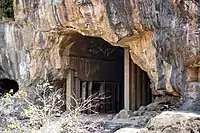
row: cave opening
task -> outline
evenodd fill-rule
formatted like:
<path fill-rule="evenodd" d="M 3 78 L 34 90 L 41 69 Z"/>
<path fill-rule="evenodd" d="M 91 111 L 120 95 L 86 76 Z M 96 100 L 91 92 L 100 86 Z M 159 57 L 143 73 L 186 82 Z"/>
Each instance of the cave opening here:
<path fill-rule="evenodd" d="M 11 93 L 9 94 L 13 95 L 19 90 L 19 86 L 17 82 L 18 81 L 16 81 L 13 79 L 5 78 L 1 78 L 0 81 L 0 93 L 1 95 L 5 95 L 7 93 Z"/>
<path fill-rule="evenodd" d="M 109 43 L 101 38 L 96 37 L 84 36 L 80 37 L 75 39 L 69 49 L 68 55 L 69 61 L 69 69 L 67 77 L 66 88 L 66 94 L 76 94 L 76 98 L 79 98 L 83 100 L 87 99 L 89 96 L 100 93 L 104 94 L 97 107 L 93 108 L 94 112 L 105 113 L 117 113 L 121 110 L 124 109 L 137 110 L 140 106 L 149 104 L 152 100 L 152 95 L 150 87 L 150 80 L 146 72 L 141 69 L 141 68 L 132 62 L 129 51 L 125 53 L 126 49 L 118 46 L 114 46 Z M 92 113 L 88 109 L 87 113 Z"/>
<path fill-rule="evenodd" d="M 69 53 L 71 68 L 73 68 L 73 72 L 75 77 L 75 88 L 77 91 L 76 93 L 83 101 L 92 95 L 96 95 L 101 94 L 101 98 L 99 106 L 92 109 L 95 111 L 101 113 L 115 113 L 120 111 L 123 107 L 123 96 L 124 89 L 123 91 L 124 81 L 123 77 L 124 71 L 123 64 L 124 60 L 123 56 L 123 48 L 115 46 L 113 46 L 101 38 L 85 36 L 82 38 L 77 40 L 73 45 L 70 50 L 70 55 Z"/>

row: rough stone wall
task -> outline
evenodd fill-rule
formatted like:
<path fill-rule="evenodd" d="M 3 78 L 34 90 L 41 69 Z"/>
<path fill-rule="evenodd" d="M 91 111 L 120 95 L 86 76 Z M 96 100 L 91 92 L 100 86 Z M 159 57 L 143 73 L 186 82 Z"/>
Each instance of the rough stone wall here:
<path fill-rule="evenodd" d="M 164 89 L 182 94 L 183 100 L 189 100 L 199 99 L 198 95 L 192 95 L 198 93 L 198 80 L 193 81 L 196 89 L 190 89 L 191 84 L 190 81 L 199 75 L 199 21 L 199 12 L 200 4 L 198 0 L 115 0 L 44 0 L 14 0 L 15 14 L 15 18 L 16 22 L 32 30 L 33 36 L 28 39 L 33 39 L 35 48 L 30 49 L 30 63 L 24 63 L 29 65 L 30 71 L 32 73 L 31 79 L 41 75 L 38 71 L 43 72 L 45 62 L 48 62 L 47 68 L 52 68 L 50 70 L 63 68 L 62 63 L 63 60 L 58 53 L 59 46 L 67 39 L 66 35 L 75 34 L 69 30 L 76 31 L 84 35 L 100 37 L 115 45 L 119 45 L 130 49 L 132 60 L 144 70 L 147 72 L 153 83 L 155 90 Z M 43 38 L 42 49 L 38 50 L 38 43 L 36 38 Z M 30 42 L 27 46 L 31 46 Z M 44 54 L 46 50 L 48 54 Z"/>
<path fill-rule="evenodd" d="M 0 23 L 0 74 L 1 72 L 0 77 L 6 77 L 11 78 L 17 80 L 24 80 L 28 78 L 28 71 L 29 73 L 28 65 L 30 61 L 26 49 L 26 41 L 23 37 L 19 26 L 11 24 L 6 24 L 2 23 L 1 25 Z M 22 82 L 21 82 L 22 84 L 24 83 Z"/>
<path fill-rule="evenodd" d="M 170 75 L 168 74 L 170 70 L 166 70 L 165 67 L 171 68 L 169 64 L 158 65 L 156 64 L 156 60 L 163 62 L 161 57 L 156 56 L 160 54 L 158 54 L 156 49 L 153 45 L 152 41 L 154 36 L 154 29 L 161 29 L 172 22 L 167 19 L 168 17 L 168 6 L 173 5 L 172 1 L 163 2 L 161 1 L 147 1 L 149 0 L 141 1 L 142 0 L 134 1 L 127 1 L 122 0 L 116 1 L 104 1 L 100 0 L 84 1 L 74 1 L 70 0 L 60 1 L 31 1 L 25 0 L 27 1 L 19 1 L 18 3 L 14 2 L 16 8 L 15 17 L 16 21 L 21 21 L 25 23 L 30 26 L 34 26 L 35 29 L 45 32 L 57 31 L 64 32 L 68 29 L 73 29 L 84 35 L 95 36 L 101 37 L 114 45 L 119 45 L 123 47 L 129 47 L 133 61 L 146 71 L 147 71 L 153 83 L 157 89 L 162 88 L 168 88 L 168 90 L 172 90 L 170 85 L 169 80 Z M 159 15 L 158 13 L 160 9 L 155 8 L 161 8 L 162 10 Z M 171 14 L 172 17 L 176 14 Z"/>

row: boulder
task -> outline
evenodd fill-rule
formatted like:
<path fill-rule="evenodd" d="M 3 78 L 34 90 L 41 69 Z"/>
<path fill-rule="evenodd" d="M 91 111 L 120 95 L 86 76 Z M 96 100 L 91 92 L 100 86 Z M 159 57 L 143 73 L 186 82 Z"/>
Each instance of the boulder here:
<path fill-rule="evenodd" d="M 200 115 L 194 114 L 195 113 L 181 112 L 169 111 L 165 111 L 155 117 L 150 119 L 145 128 L 138 127 L 136 128 L 130 128 L 132 127 L 127 128 L 123 128 L 115 132 L 116 133 L 199 133 L 200 129 Z M 145 120 L 145 117 L 142 119 Z"/>
<path fill-rule="evenodd" d="M 146 127 L 149 130 L 145 132 L 148 133 L 183 133 L 199 133 L 200 129 L 200 115 L 195 114 L 191 113 L 178 112 L 166 111 L 155 117 L 150 120 Z"/>
<path fill-rule="evenodd" d="M 120 111 L 114 118 L 115 119 L 126 119 L 131 117 L 132 115 L 133 117 L 133 112 L 130 110 L 128 110 L 124 109 Z"/>

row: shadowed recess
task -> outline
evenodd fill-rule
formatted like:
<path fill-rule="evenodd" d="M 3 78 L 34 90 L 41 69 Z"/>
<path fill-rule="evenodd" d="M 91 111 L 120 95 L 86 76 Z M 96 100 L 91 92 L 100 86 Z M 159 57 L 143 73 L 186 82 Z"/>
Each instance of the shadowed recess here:
<path fill-rule="evenodd" d="M 1 79 L 0 80 L 0 93 L 1 95 L 5 95 L 5 94 L 10 92 L 12 94 L 10 95 L 14 95 L 19 89 L 19 86 L 17 82 L 18 81 L 12 80 L 14 79 L 3 78 Z"/>

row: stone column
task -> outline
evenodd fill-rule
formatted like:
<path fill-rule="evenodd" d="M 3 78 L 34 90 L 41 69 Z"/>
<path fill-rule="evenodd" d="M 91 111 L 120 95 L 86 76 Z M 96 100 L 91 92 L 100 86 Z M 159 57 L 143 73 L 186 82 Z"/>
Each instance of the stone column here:
<path fill-rule="evenodd" d="M 81 94 L 80 89 L 81 88 L 80 84 L 80 80 L 78 76 L 78 74 L 79 73 L 75 72 L 75 84 L 76 94 L 76 98 L 77 100 L 81 98 Z"/>
<path fill-rule="evenodd" d="M 130 102 L 129 104 L 130 96 L 129 98 L 130 92 L 130 58 L 129 49 L 126 49 L 125 47 L 124 52 L 124 109 L 125 109 L 129 110 L 130 108 L 129 106 Z"/>
<path fill-rule="evenodd" d="M 74 86 L 75 88 L 74 79 L 74 70 L 70 69 L 69 70 L 67 75 L 66 84 L 66 97 L 67 107 L 65 108 L 69 109 L 69 105 L 74 104 L 72 102 L 72 98 L 71 97 L 73 96 Z"/>
<path fill-rule="evenodd" d="M 153 97 L 151 96 L 152 94 L 150 86 L 150 82 L 147 76 L 146 78 L 146 83 L 147 81 L 146 87 L 147 91 L 146 89 L 147 95 L 146 100 L 148 104 L 153 100 L 151 98 Z"/>
<path fill-rule="evenodd" d="M 82 83 L 82 90 L 81 95 L 82 93 L 81 97 L 82 95 L 82 100 L 85 101 L 86 99 L 86 94 L 87 82 L 85 81 L 83 82 Z"/>
<path fill-rule="evenodd" d="M 147 100 L 145 99 L 147 99 L 147 95 L 149 95 L 146 90 L 147 89 L 146 86 L 147 85 L 145 76 L 146 76 L 145 72 L 143 70 L 142 73 L 142 104 L 145 105 L 147 104 Z"/>
<path fill-rule="evenodd" d="M 130 108 L 131 110 L 135 110 L 136 108 L 136 65 L 132 60 L 131 65 L 131 73 L 130 71 L 131 77 L 131 82 L 130 80 L 131 85 L 129 86 L 131 86 L 130 95 L 130 100 L 131 98 L 130 103 Z"/>
<path fill-rule="evenodd" d="M 136 80 L 136 84 L 137 88 L 136 86 L 137 90 L 136 92 L 137 92 L 136 96 L 137 100 L 136 99 L 137 103 L 137 107 L 138 109 L 141 105 L 141 68 L 140 70 L 139 66 L 137 66 L 136 71 L 136 78 L 137 76 Z"/>
<path fill-rule="evenodd" d="M 89 81 L 88 86 L 88 97 L 91 97 L 92 95 L 92 90 L 93 82 L 91 81 Z M 88 109 L 89 107 L 88 113 L 91 113 L 92 106 L 92 102 L 91 102 L 87 105 L 89 106 Z"/>
<path fill-rule="evenodd" d="M 99 93 L 101 94 L 102 98 L 102 100 L 100 100 L 100 105 L 99 109 L 100 113 L 105 113 L 106 105 L 106 100 L 105 87 L 105 82 L 100 82 L 100 86 Z"/>

